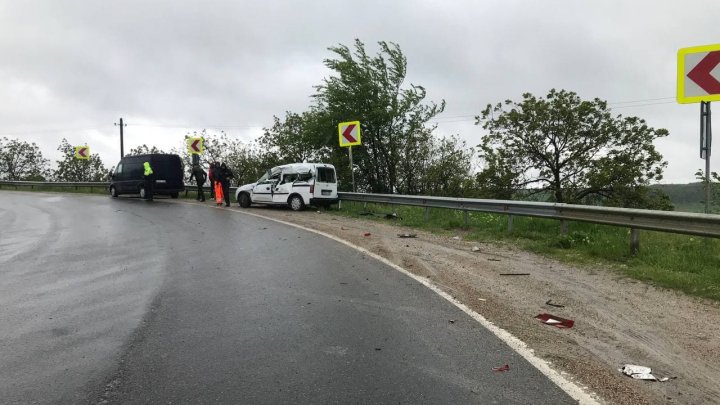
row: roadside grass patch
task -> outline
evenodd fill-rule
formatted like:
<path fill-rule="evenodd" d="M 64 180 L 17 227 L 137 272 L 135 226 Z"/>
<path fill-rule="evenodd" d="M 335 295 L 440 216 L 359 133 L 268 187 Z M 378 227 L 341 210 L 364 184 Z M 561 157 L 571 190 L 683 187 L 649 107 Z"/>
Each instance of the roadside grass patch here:
<path fill-rule="evenodd" d="M 720 240 L 707 238 L 650 231 L 640 231 L 640 252 L 634 256 L 629 252 L 630 230 L 626 228 L 578 222 L 568 222 L 568 234 L 562 235 L 560 231 L 560 220 L 513 216 L 512 230 L 508 232 L 508 216 L 481 212 L 467 212 L 467 224 L 463 211 L 435 208 L 430 208 L 426 214 L 425 208 L 384 204 L 362 203 L 343 201 L 341 209 L 333 208 L 332 212 L 339 215 L 388 222 L 384 215 L 395 212 L 398 217 L 395 223 L 449 236 L 460 235 L 466 240 L 496 242 L 513 245 L 529 251 L 557 259 L 566 263 L 608 267 L 628 277 L 652 283 L 658 286 L 682 291 L 688 294 L 720 301 Z M 374 215 L 359 215 L 369 212 Z"/>

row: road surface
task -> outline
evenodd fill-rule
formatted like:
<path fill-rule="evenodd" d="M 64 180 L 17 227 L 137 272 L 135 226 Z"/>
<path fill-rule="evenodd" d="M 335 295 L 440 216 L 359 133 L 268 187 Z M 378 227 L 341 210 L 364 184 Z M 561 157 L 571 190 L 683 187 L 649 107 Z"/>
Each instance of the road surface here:
<path fill-rule="evenodd" d="M 561 404 L 575 402 L 508 346 L 459 309 L 418 282 L 356 250 L 319 235 L 229 209 L 158 199 L 152 203 L 133 198 L 0 191 L 0 361 L 0 397 L 4 403 L 473 403 Z M 509 372 L 494 372 L 491 368 L 509 364 Z"/>

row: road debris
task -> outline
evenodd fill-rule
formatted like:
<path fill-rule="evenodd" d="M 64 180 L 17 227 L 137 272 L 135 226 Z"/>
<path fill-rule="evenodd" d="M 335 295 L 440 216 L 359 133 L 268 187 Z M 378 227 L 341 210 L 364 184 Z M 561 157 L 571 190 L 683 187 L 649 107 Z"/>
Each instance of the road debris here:
<path fill-rule="evenodd" d="M 547 300 L 545 304 L 551 306 L 559 308 L 564 308 L 565 306 L 565 305 L 553 303 L 551 302 L 552 300 L 550 299 L 548 300 Z"/>
<path fill-rule="evenodd" d="M 364 234 L 365 237 L 371 236 L 371 233 L 367 232 L 365 233 Z"/>
<path fill-rule="evenodd" d="M 500 259 L 490 258 L 486 259 L 489 261 L 493 261 L 497 262 L 501 261 Z"/>
<path fill-rule="evenodd" d="M 455 236 L 450 239 L 457 240 L 461 240 L 461 237 L 459 236 Z"/>
<path fill-rule="evenodd" d="M 345 227 L 341 227 L 341 230 L 349 230 L 349 228 Z"/>
<path fill-rule="evenodd" d="M 454 324 L 455 322 L 455 320 L 454 319 L 450 319 L 449 322 L 449 323 Z"/>
<path fill-rule="evenodd" d="M 503 276 L 528 276 L 531 274 L 529 273 L 501 273 L 498 275 Z"/>
<path fill-rule="evenodd" d="M 499 372 L 504 372 L 509 371 L 509 364 L 505 364 L 505 365 L 497 367 L 493 367 L 492 370 L 492 371 Z"/>
<path fill-rule="evenodd" d="M 626 364 L 621 368 L 617 370 L 635 379 L 651 381 L 664 382 L 669 380 L 669 377 L 658 378 L 653 375 L 650 367 L 628 364 Z"/>
<path fill-rule="evenodd" d="M 390 214 L 386 214 L 385 217 L 387 219 L 403 219 L 396 214 L 398 213 L 388 213 Z"/>
<path fill-rule="evenodd" d="M 548 325 L 554 326 L 558 328 L 571 328 L 575 325 L 573 320 L 563 318 L 546 313 L 543 313 L 536 316 L 535 318 Z"/>
<path fill-rule="evenodd" d="M 396 235 L 400 238 L 416 238 L 417 236 L 417 234 L 411 233 L 401 233 Z"/>
<path fill-rule="evenodd" d="M 475 246 L 470 249 L 474 252 L 479 252 L 481 249 L 479 247 Z"/>

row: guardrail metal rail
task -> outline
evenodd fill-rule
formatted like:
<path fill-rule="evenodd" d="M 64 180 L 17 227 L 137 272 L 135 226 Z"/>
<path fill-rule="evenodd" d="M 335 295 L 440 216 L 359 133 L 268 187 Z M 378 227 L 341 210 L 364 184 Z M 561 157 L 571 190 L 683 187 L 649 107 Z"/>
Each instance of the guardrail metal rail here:
<path fill-rule="evenodd" d="M 467 212 L 474 211 L 508 215 L 508 231 L 512 230 L 512 216 L 525 216 L 556 219 L 560 221 L 561 234 L 567 233 L 567 221 L 576 221 L 617 226 L 630 228 L 630 247 L 633 254 L 639 250 L 639 229 L 716 238 L 720 238 L 720 215 L 637 209 L 576 205 L 570 204 L 459 198 L 422 196 L 354 193 L 338 193 L 341 201 L 349 201 L 426 207 L 425 216 L 427 220 L 429 208 L 442 208 L 464 211 L 467 224 Z"/>
<path fill-rule="evenodd" d="M 633 253 L 639 250 L 639 229 L 671 233 L 720 238 L 720 215 L 593 206 L 553 203 L 443 197 L 338 192 L 340 201 L 348 201 L 424 207 L 427 220 L 430 208 L 441 208 L 464 211 L 466 224 L 468 212 L 474 211 L 508 215 L 508 231 L 512 231 L 513 216 L 524 216 L 546 218 L 560 220 L 560 233 L 567 233 L 567 221 L 576 221 L 630 228 L 630 246 Z M 106 182 L 49 182 L 27 181 L 0 181 L 0 187 L 11 186 L 15 188 L 26 187 L 33 189 L 45 187 L 62 187 L 78 189 L 82 187 L 101 187 L 107 190 L 110 184 Z M 186 186 L 186 193 L 193 191 L 196 187 Z M 234 195 L 236 186 L 229 188 Z M 203 189 L 209 192 L 209 186 Z"/>

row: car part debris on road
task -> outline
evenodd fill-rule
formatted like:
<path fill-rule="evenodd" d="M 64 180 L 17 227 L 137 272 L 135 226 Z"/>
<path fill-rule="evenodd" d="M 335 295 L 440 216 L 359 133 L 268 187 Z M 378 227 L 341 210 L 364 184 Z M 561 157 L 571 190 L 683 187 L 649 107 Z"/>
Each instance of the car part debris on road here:
<path fill-rule="evenodd" d="M 553 303 L 551 299 L 548 299 L 545 304 L 551 306 L 559 308 L 564 308 L 565 306 L 565 305 Z"/>
<path fill-rule="evenodd" d="M 669 377 L 658 378 L 652 374 L 652 371 L 650 367 L 634 365 L 630 364 L 626 364 L 621 368 L 617 370 L 635 379 L 651 381 L 664 382 L 669 380 Z"/>
<path fill-rule="evenodd" d="M 543 313 L 536 316 L 535 318 L 546 324 L 560 328 L 571 328 L 575 325 L 573 320 L 563 318 L 545 313 Z"/>
<path fill-rule="evenodd" d="M 499 372 L 504 372 L 509 371 L 509 364 L 505 364 L 505 365 L 498 367 L 494 367 L 493 366 L 492 371 Z"/>
<path fill-rule="evenodd" d="M 417 234 L 411 233 L 403 233 L 396 235 L 400 238 L 416 238 L 417 236 Z"/>

